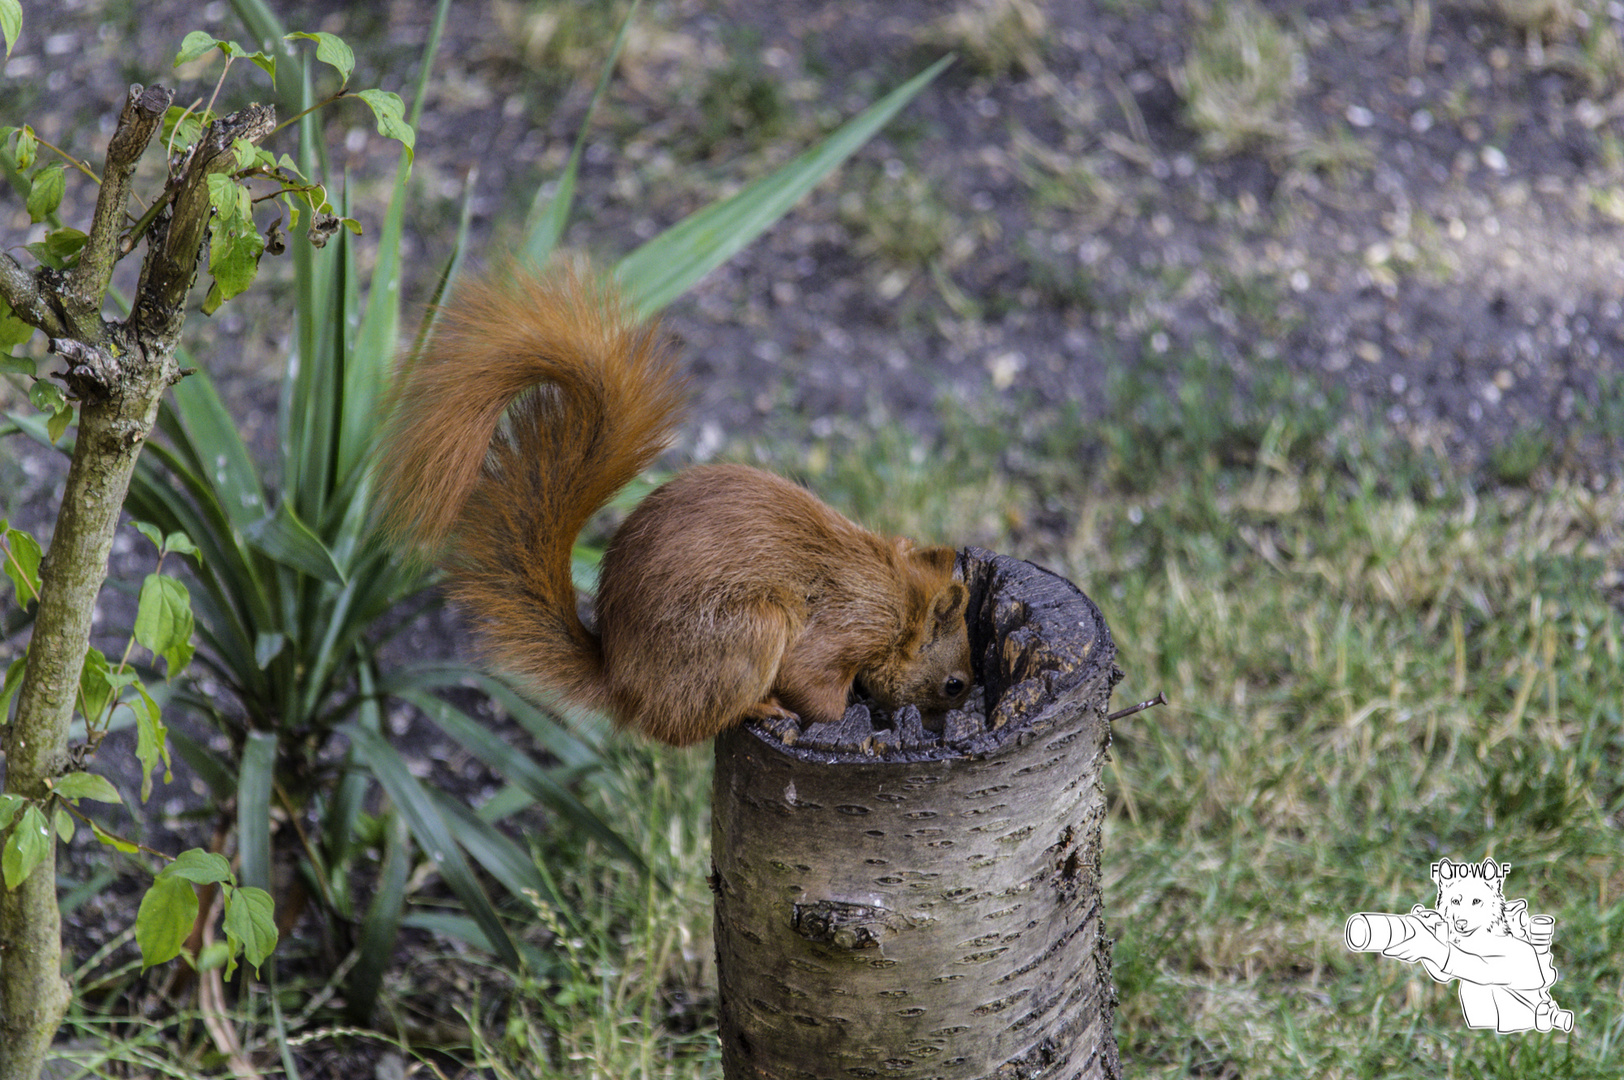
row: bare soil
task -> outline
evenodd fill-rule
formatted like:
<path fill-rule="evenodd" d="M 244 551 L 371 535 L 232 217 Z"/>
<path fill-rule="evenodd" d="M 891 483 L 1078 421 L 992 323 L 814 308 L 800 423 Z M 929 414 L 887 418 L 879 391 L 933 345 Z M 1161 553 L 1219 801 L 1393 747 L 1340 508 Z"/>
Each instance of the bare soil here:
<path fill-rule="evenodd" d="M 1412 4 L 1265 3 L 1301 46 L 1284 136 L 1223 156 L 1205 151 L 1179 87 L 1205 5 L 1113 0 L 1033 4 L 1047 20 L 1024 57 L 1000 71 L 981 69 L 987 50 L 940 24 L 950 6 L 927 2 L 679 0 L 647 5 L 607 107 L 597 116 L 569 244 L 607 261 L 753 176 L 956 44 L 961 59 L 850 166 L 768 235 L 674 306 L 668 324 L 684 339 L 700 401 L 691 443 L 701 455 L 734 437 L 898 416 L 928 431 L 943 394 L 975 402 L 1074 402 L 1098 416 L 1112 373 L 1143 366 L 1179 379 L 1177 358 L 1204 349 L 1241 378 L 1284 367 L 1348 401 L 1348 414 L 1474 468 L 1518 437 L 1566 465 L 1610 473 L 1624 411 L 1619 350 L 1624 341 L 1624 99 L 1617 73 L 1587 58 L 1585 34 L 1619 33 L 1620 4 L 1602 6 L 1593 20 L 1531 33 L 1501 18 L 1492 0 L 1442 0 L 1420 26 Z M 493 250 L 516 233 L 535 188 L 554 176 L 583 117 L 596 51 L 545 52 L 535 5 L 459 3 L 447 29 L 418 143 L 411 296 L 420 297 L 447 250 L 464 177 L 475 168 L 475 251 Z M 32 9 L 0 93 L 44 135 L 80 147 L 106 129 L 129 81 L 173 79 L 167 60 L 189 28 L 241 37 L 227 5 L 66 0 L 57 11 Z M 340 32 L 358 51 L 356 82 L 409 92 L 433 8 L 427 2 L 357 5 L 327 2 L 284 5 L 287 26 Z M 199 350 L 245 403 L 265 405 L 287 343 L 260 306 L 198 322 Z M 357 108 L 335 151 L 362 219 L 396 157 Z M 181 95 L 206 94 L 212 74 L 186 70 Z M 246 416 L 249 431 L 269 429 L 262 409 Z"/>

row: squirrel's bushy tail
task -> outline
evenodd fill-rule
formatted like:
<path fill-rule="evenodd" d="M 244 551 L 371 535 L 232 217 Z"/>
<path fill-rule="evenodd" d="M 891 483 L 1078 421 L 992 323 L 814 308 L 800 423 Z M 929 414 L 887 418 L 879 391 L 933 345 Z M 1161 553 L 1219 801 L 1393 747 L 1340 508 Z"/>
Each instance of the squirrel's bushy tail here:
<path fill-rule="evenodd" d="M 684 411 L 685 387 L 653 323 L 638 324 L 610 288 L 565 271 L 539 276 L 515 270 L 459 286 L 423 352 L 403 366 L 378 470 L 383 527 L 394 538 L 440 561 L 450 571 L 449 592 L 478 622 L 490 658 L 500 668 L 581 704 L 607 707 L 599 640 L 579 620 L 570 568 L 573 545 L 584 524 L 666 448 Z"/>

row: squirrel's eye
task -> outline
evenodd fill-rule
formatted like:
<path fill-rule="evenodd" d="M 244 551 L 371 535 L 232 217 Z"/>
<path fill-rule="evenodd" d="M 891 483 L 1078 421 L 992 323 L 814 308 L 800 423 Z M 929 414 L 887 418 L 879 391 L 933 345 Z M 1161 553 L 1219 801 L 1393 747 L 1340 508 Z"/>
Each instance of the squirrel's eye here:
<path fill-rule="evenodd" d="M 956 676 L 951 676 L 945 682 L 943 688 L 944 694 L 949 697 L 956 697 L 964 690 L 965 686 L 964 682 Z"/>

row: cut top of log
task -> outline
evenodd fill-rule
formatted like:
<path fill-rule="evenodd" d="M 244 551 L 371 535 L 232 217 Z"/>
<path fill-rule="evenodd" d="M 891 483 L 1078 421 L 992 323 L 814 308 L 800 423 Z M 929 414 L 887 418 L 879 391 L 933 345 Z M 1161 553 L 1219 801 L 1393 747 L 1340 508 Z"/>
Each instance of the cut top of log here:
<path fill-rule="evenodd" d="M 779 751 L 806 762 L 921 761 L 995 754 L 1012 740 L 1030 739 L 1048 730 L 1061 707 L 1089 694 L 1103 682 L 1112 687 L 1122 675 L 1115 663 L 1116 650 L 1107 625 L 1097 606 L 1071 581 L 1028 562 L 972 547 L 960 551 L 955 572 L 969 587 L 967 621 L 979 692 L 963 710 L 948 714 L 939 730 L 927 730 L 911 705 L 875 722 L 876 710 L 864 703 L 853 704 L 839 723 L 806 727 L 792 746 L 759 724 L 747 723 L 745 729 Z"/>

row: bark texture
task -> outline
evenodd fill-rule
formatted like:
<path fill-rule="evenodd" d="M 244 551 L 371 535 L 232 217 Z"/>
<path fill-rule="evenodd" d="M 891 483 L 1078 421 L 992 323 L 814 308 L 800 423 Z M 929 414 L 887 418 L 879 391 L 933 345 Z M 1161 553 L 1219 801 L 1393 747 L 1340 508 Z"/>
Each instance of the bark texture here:
<path fill-rule="evenodd" d="M 1069 582 L 1025 563 L 970 548 L 959 561 L 970 590 L 970 627 L 990 728 L 973 739 L 887 757 L 791 748 L 748 726 L 718 738 L 712 833 L 723 1062 L 728 1078 L 828 1078 L 1115 1077 L 1121 1072 L 1111 1028 L 1115 1000 L 1099 896 L 1100 839 L 1105 803 L 1100 780 L 1110 733 L 1105 709 L 1118 672 L 1109 631 L 1095 606 Z"/>
<path fill-rule="evenodd" d="M 238 137 L 258 143 L 274 128 L 274 110 L 256 105 L 213 122 L 191 157 L 172 174 L 165 211 L 155 218 L 131 320 L 119 324 L 102 318 L 105 294 L 118 254 L 132 174 L 174 96 L 167 89 L 132 85 L 108 150 L 91 229 L 77 264 L 66 274 L 42 267 L 29 274 L 8 254 L 0 253 L 0 290 L 20 317 L 51 335 L 51 348 L 68 367 L 60 375 L 81 405 L 75 446 L 53 535 L 40 567 L 41 592 L 14 719 L 4 728 L 5 790 L 47 807 L 51 782 L 70 769 L 69 733 L 97 596 L 106 576 L 112 539 L 138 456 L 153 428 L 162 396 L 180 376 L 174 354 L 211 216 L 206 177 L 235 168 L 231 147 Z M 14 890 L 0 883 L 0 1080 L 31 1080 L 40 1075 L 44 1057 L 71 1000 L 64 977 L 54 858 L 55 833 L 49 834 L 46 857 Z"/>

